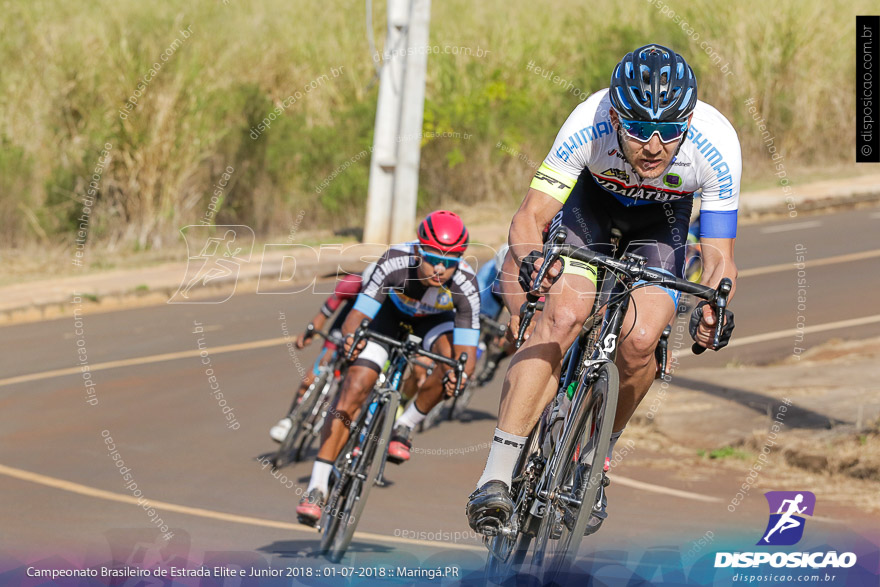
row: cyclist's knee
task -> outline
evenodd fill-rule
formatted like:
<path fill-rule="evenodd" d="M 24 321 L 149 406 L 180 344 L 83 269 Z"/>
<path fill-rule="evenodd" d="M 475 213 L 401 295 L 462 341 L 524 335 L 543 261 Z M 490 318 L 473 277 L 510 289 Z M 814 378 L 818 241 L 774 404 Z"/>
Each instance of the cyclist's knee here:
<path fill-rule="evenodd" d="M 660 333 L 656 333 L 649 329 L 637 324 L 633 330 L 625 337 L 620 346 L 620 356 L 625 365 L 632 367 L 641 367 L 649 363 L 654 360 L 654 352 L 659 339 Z"/>
<path fill-rule="evenodd" d="M 556 340 L 566 340 L 581 327 L 586 317 L 578 307 L 570 304 L 558 304 L 545 310 L 545 327 L 551 337 Z"/>
<path fill-rule="evenodd" d="M 361 406 L 366 399 L 375 377 L 371 370 L 365 369 L 364 371 L 352 369 L 346 377 L 342 387 L 338 402 L 337 409 L 349 411 L 355 410 Z"/>

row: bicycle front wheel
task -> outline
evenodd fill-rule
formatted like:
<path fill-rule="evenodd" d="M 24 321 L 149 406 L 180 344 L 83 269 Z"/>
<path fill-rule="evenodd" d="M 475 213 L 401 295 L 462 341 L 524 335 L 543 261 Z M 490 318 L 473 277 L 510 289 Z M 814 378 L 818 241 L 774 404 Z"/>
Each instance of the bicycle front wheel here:
<path fill-rule="evenodd" d="M 618 372 L 613 363 L 604 363 L 596 374 L 594 382 L 572 411 L 570 424 L 557 447 L 557 452 L 551 460 L 549 481 L 546 486 L 546 509 L 537 532 L 532 566 L 538 568 L 543 584 L 563 583 L 588 527 L 604 476 L 604 463 L 608 450 L 617 403 L 619 381 Z M 582 376 L 581 385 L 585 385 L 585 378 L 590 376 L 589 370 Z"/>
<path fill-rule="evenodd" d="M 378 407 L 368 428 L 364 439 L 360 446 L 362 453 L 355 467 L 356 473 L 351 476 L 347 489 L 340 497 L 335 508 L 324 514 L 336 518 L 336 528 L 335 535 L 327 546 L 327 557 L 333 562 L 339 562 L 349 547 L 358 523 L 364 510 L 369 493 L 375 483 L 385 456 L 400 397 L 395 393 L 390 393 L 387 400 Z"/>

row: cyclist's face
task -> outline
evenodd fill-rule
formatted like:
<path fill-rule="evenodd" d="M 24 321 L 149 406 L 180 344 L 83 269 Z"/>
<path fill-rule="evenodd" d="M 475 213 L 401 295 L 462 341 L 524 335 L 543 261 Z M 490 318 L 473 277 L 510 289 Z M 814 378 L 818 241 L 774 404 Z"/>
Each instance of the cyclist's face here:
<path fill-rule="evenodd" d="M 420 255 L 422 261 L 418 268 L 419 276 L 425 281 L 427 285 L 436 286 L 441 285 L 450 279 L 458 266 L 454 265 L 446 268 L 443 263 L 439 262 L 433 265 L 426 255 Z M 453 253 L 445 253 L 430 247 L 423 247 L 424 251 L 433 258 L 436 257 L 444 257 L 448 259 L 457 259 L 461 256 Z"/>
<path fill-rule="evenodd" d="M 612 124 L 619 134 L 624 156 L 627 161 L 643 179 L 654 179 L 661 176 L 669 165 L 680 143 L 686 136 L 668 143 L 663 143 L 657 133 L 653 134 L 647 142 L 640 141 L 632 137 L 622 130 L 616 113 L 612 108 L 610 112 Z"/>

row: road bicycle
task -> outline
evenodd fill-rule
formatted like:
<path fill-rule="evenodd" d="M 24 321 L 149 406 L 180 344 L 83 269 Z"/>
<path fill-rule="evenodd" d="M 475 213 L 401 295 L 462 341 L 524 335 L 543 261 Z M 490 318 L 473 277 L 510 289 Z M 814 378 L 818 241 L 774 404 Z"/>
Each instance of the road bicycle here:
<path fill-rule="evenodd" d="M 732 283 L 725 277 L 716 289 L 693 283 L 646 267 L 646 257 L 628 253 L 615 258 L 565 244 L 566 232 L 563 228 L 550 237 L 543 250 L 543 263 L 534 280 L 523 308 L 517 344 L 521 345 L 533 315 L 540 308 L 537 293 L 548 269 L 561 255 L 597 266 L 600 280 L 593 311 L 575 342 L 565 355 L 558 394 L 546 409 L 530 434 L 514 471 L 510 492 L 514 502 L 513 513 L 504 525 L 487 523 L 483 531 L 489 552 L 486 569 L 488 580 L 499 582 L 507 578 L 515 568 L 521 567 L 528 553 L 532 553 L 530 571 L 540 577 L 542 584 L 563 583 L 583 537 L 599 530 L 605 514 L 601 511 L 600 489 L 609 484 L 604 469 L 617 403 L 619 377 L 614 363 L 623 322 L 634 289 L 659 284 L 706 300 L 716 308 L 719 319 L 713 339 L 717 348 L 723 326 L 723 318 Z"/>
<path fill-rule="evenodd" d="M 322 531 L 321 550 L 331 561 L 338 562 L 344 555 L 351 541 L 373 484 L 384 485 L 383 474 L 387 459 L 387 447 L 401 399 L 400 390 L 409 366 L 420 356 L 453 367 L 457 378 L 456 396 L 461 390 L 467 354 L 463 352 L 457 360 L 422 349 L 422 338 L 410 334 L 402 341 L 368 330 L 369 320 L 365 319 L 356 331 L 348 360 L 361 340 L 372 340 L 384 343 L 391 348 L 389 360 L 371 392 L 355 423 L 350 428 L 349 438 L 334 463 L 331 478 L 332 487 L 318 527 Z"/>
<path fill-rule="evenodd" d="M 314 380 L 304 393 L 301 399 L 296 397 L 288 415 L 291 421 L 291 425 L 286 436 L 279 446 L 271 461 L 273 468 L 279 469 L 292 462 L 302 460 L 320 434 L 330 406 L 341 381 L 346 365 L 341 353 L 336 352 L 336 356 L 327 364 L 319 366 Z M 315 329 L 310 323 L 306 331 L 306 336 L 319 336 L 341 348 L 342 343 L 341 339 Z"/>

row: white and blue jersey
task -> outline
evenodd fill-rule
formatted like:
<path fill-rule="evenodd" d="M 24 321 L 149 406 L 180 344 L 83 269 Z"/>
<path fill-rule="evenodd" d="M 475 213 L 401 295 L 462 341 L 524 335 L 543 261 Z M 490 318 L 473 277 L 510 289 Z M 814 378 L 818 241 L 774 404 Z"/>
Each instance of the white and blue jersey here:
<path fill-rule="evenodd" d="M 687 136 L 665 173 L 655 179 L 642 179 L 633 169 L 619 151 L 618 139 L 610 120 L 611 103 L 606 89 L 595 93 L 574 109 L 560 130 L 550 151 L 534 177 L 531 187 L 548 194 L 564 204 L 582 172 L 588 170 L 598 185 L 627 207 L 669 202 L 692 197 L 697 192 L 701 192 L 701 238 L 732 238 L 736 237 L 737 215 L 742 165 L 740 144 L 734 128 L 717 109 L 701 101 L 697 102 Z"/>

